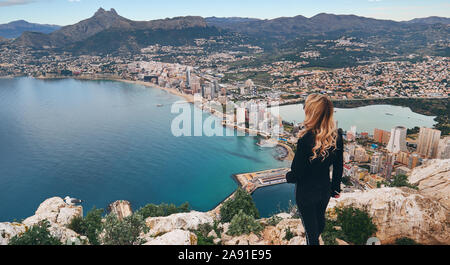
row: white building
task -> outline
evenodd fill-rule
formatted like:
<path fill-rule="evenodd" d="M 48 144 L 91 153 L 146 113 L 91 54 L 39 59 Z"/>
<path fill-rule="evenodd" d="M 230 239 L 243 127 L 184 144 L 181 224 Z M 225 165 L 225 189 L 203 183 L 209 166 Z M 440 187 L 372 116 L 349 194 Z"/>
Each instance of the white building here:
<path fill-rule="evenodd" d="M 391 134 L 389 142 L 387 146 L 387 150 L 392 153 L 397 153 L 401 151 L 405 152 L 407 151 L 406 142 L 406 138 L 407 130 L 406 128 L 401 126 L 397 126 L 391 130 Z"/>

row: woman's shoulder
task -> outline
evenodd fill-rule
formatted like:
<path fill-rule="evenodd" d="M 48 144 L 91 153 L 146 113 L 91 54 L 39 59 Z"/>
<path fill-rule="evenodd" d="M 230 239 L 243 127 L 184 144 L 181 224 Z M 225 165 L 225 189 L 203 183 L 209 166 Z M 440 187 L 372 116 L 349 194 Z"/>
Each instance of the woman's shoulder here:
<path fill-rule="evenodd" d="M 299 137 L 298 141 L 298 145 L 308 143 L 314 142 L 314 134 L 309 130 L 305 130 L 305 131 L 302 136 Z"/>

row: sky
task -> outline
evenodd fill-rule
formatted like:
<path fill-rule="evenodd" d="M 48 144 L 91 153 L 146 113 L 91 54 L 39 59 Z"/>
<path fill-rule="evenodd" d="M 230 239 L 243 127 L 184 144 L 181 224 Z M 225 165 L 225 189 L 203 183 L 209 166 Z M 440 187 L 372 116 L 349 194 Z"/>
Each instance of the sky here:
<path fill-rule="evenodd" d="M 0 24 L 22 19 L 34 23 L 65 25 L 69 25 L 92 16 L 99 7 L 106 9 L 114 8 L 122 16 L 134 20 L 150 20 L 170 17 L 191 15 L 207 17 L 211 16 L 222 17 L 248 17 L 270 19 L 283 16 L 287 17 L 299 15 L 311 17 L 319 13 L 350 14 L 374 18 L 401 21 L 422 17 L 435 16 L 450 17 L 450 0 L 445 0 L 0 0 Z"/>

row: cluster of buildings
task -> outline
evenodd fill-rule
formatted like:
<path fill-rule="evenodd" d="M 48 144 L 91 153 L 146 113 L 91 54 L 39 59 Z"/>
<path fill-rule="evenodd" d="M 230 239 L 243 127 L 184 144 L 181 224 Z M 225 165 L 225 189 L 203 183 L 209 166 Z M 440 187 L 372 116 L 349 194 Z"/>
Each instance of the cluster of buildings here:
<path fill-rule="evenodd" d="M 297 95 L 306 92 L 315 92 L 326 93 L 331 97 L 335 99 L 351 99 L 355 98 L 359 99 L 376 98 L 399 97 L 412 97 L 416 98 L 425 97 L 444 97 L 448 96 L 449 86 L 448 77 L 450 74 L 450 59 L 447 57 L 429 57 L 424 61 L 415 63 L 402 61 L 384 62 L 380 62 L 354 67 L 337 69 L 332 71 L 318 70 L 305 70 L 297 69 L 297 62 L 287 63 L 272 70 L 271 74 L 280 76 L 274 83 L 273 87 L 291 95 Z"/>
<path fill-rule="evenodd" d="M 450 137 L 448 136 L 441 139 L 441 133 L 439 130 L 422 127 L 416 140 L 407 138 L 407 129 L 401 126 L 397 126 L 390 131 L 375 129 L 372 137 L 366 133 L 356 134 L 353 129 L 347 132 L 346 139 L 349 142 L 345 145 L 344 158 L 344 175 L 352 178 L 360 183 L 362 187 L 369 188 L 375 188 L 387 181 L 388 182 L 396 175 L 408 175 L 412 169 L 420 165 L 426 159 L 446 159 L 450 158 Z"/>

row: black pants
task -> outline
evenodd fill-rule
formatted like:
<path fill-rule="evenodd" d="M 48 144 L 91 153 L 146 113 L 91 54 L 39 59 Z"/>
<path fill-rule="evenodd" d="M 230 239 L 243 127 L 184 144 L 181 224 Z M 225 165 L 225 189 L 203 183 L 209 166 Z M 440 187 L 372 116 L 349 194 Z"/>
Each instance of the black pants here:
<path fill-rule="evenodd" d="M 297 203 L 298 209 L 305 231 L 307 243 L 309 245 L 319 245 L 319 236 L 323 231 L 325 227 L 325 215 L 326 209 L 330 199 L 330 193 L 325 193 L 320 195 L 318 199 L 305 201 L 299 200 L 297 198 Z"/>

